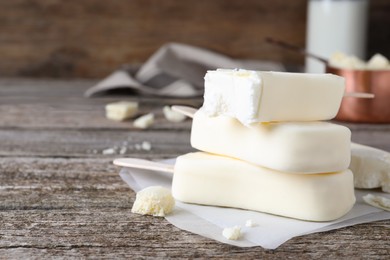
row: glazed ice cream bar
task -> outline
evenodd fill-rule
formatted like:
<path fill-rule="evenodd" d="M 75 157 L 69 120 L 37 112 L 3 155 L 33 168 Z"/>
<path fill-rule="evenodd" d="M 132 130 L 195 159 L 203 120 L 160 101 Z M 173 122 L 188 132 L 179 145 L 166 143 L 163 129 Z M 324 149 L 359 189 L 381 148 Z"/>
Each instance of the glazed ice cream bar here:
<path fill-rule="evenodd" d="M 276 72 L 268 72 L 245 70 L 233 70 L 220 69 L 213 71 L 208 71 L 205 76 L 205 90 L 203 108 L 206 114 L 210 116 L 227 115 L 236 118 L 245 125 L 260 122 L 283 121 L 307 121 L 328 120 L 335 117 L 339 109 L 344 92 L 345 86 L 344 78 L 330 74 L 314 74 L 298 73 Z"/>
<path fill-rule="evenodd" d="M 174 198 L 182 202 L 216 206 L 231 207 L 257 211 L 288 217 L 312 221 L 328 221 L 336 219 L 347 213 L 353 206 L 355 201 L 353 180 L 353 176 L 350 170 L 312 175 L 294 174 L 279 172 L 227 157 L 198 152 L 179 156 L 176 162 L 172 187 L 172 194 Z"/>
<path fill-rule="evenodd" d="M 226 116 L 209 117 L 201 109 L 194 114 L 191 135 L 191 145 L 195 148 L 202 151 L 231 157 L 243 160 L 257 165 L 281 171 L 292 173 L 316 173 L 340 171 L 347 169 L 350 163 L 351 156 L 350 147 L 351 132 L 347 127 L 327 122 L 289 122 L 257 123 L 247 127 L 241 124 L 237 119 Z"/>

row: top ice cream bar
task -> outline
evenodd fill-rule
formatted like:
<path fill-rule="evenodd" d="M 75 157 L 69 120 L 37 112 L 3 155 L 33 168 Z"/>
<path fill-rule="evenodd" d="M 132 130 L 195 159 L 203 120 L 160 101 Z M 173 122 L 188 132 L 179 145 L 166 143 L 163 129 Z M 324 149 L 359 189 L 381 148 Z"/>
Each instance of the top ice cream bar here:
<path fill-rule="evenodd" d="M 345 86 L 344 78 L 331 74 L 318 74 L 275 72 L 267 72 L 237 69 L 232 70 L 224 69 L 218 69 L 214 71 L 208 71 L 205 76 L 205 84 L 204 103 L 202 109 L 208 116 L 226 115 L 236 118 L 245 125 L 249 125 L 253 123 L 277 121 L 309 121 L 328 120 L 335 117 L 339 109 L 344 92 Z"/>

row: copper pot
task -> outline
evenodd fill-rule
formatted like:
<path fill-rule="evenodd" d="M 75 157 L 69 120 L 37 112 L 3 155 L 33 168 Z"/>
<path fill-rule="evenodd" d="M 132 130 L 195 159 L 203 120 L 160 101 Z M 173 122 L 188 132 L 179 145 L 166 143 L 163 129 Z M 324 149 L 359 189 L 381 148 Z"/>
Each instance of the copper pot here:
<path fill-rule="evenodd" d="M 327 66 L 326 67 L 326 72 L 338 75 L 344 77 L 346 81 L 346 92 L 353 92 L 372 93 L 376 96 L 372 99 L 349 97 L 344 97 L 342 101 L 340 109 L 335 120 L 354 122 L 367 123 L 390 123 L 390 70 L 361 70 L 343 69 Z"/>

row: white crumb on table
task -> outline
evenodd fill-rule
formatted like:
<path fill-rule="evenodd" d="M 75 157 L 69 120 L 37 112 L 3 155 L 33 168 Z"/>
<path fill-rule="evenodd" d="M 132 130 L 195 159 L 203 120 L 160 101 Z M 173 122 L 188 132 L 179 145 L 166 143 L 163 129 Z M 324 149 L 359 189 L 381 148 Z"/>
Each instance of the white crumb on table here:
<path fill-rule="evenodd" d="M 102 152 L 102 154 L 107 155 L 111 155 L 116 153 L 116 150 L 113 148 L 107 148 L 106 150 L 105 148 Z"/>
<path fill-rule="evenodd" d="M 142 141 L 141 147 L 143 150 L 150 151 L 152 147 L 150 142 L 144 141 L 143 143 Z"/>
<path fill-rule="evenodd" d="M 118 102 L 110 103 L 105 106 L 106 113 L 106 117 L 109 119 L 117 121 L 123 121 L 130 118 L 134 117 L 138 112 L 138 103 L 136 102 L 124 101 L 120 101 Z"/>
<path fill-rule="evenodd" d="M 125 154 L 127 151 L 127 147 L 123 146 L 124 147 L 121 147 L 120 151 L 119 149 L 119 154 Z"/>
<path fill-rule="evenodd" d="M 181 122 L 185 120 L 186 118 L 186 116 L 185 115 L 175 111 L 169 106 L 164 106 L 163 109 L 163 113 L 166 119 L 171 122 Z"/>
<path fill-rule="evenodd" d="M 154 121 L 154 114 L 152 113 L 148 113 L 136 119 L 133 123 L 134 127 L 142 129 L 145 129 L 153 125 Z"/>

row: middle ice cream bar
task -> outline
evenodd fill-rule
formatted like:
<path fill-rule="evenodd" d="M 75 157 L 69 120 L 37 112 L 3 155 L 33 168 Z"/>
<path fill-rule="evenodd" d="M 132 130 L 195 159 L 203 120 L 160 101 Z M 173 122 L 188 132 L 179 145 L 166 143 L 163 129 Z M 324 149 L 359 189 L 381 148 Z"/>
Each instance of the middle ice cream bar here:
<path fill-rule="evenodd" d="M 294 218 L 313 221 L 327 221 L 336 219 L 344 215 L 353 207 L 355 200 L 352 172 L 348 169 L 343 171 L 310 175 L 284 173 L 261 167 L 238 160 L 227 157 L 198 152 L 184 155 L 178 157 L 175 165 L 172 186 L 172 194 L 174 198 L 183 202 L 217 206 L 224 206 L 259 211 Z"/>
<path fill-rule="evenodd" d="M 350 163 L 351 156 L 350 147 L 351 132 L 347 127 L 327 122 L 285 122 L 263 123 L 252 124 L 250 127 L 243 126 L 237 119 L 226 116 L 219 116 L 213 117 L 207 116 L 201 108 L 194 114 L 191 133 L 191 145 L 195 148 L 202 151 L 232 157 L 265 167 L 285 172 L 294 173 L 316 173 L 340 171 L 347 169 Z"/>
<path fill-rule="evenodd" d="M 237 118 L 242 124 L 247 125 L 258 122 L 283 121 L 309 121 L 328 120 L 335 117 L 339 109 L 344 92 L 345 86 L 345 81 L 342 77 L 330 74 L 318 74 L 275 72 L 268 72 L 245 70 L 235 70 L 220 69 L 213 71 L 208 71 L 205 77 L 205 88 L 203 109 L 209 116 L 226 115 Z"/>

